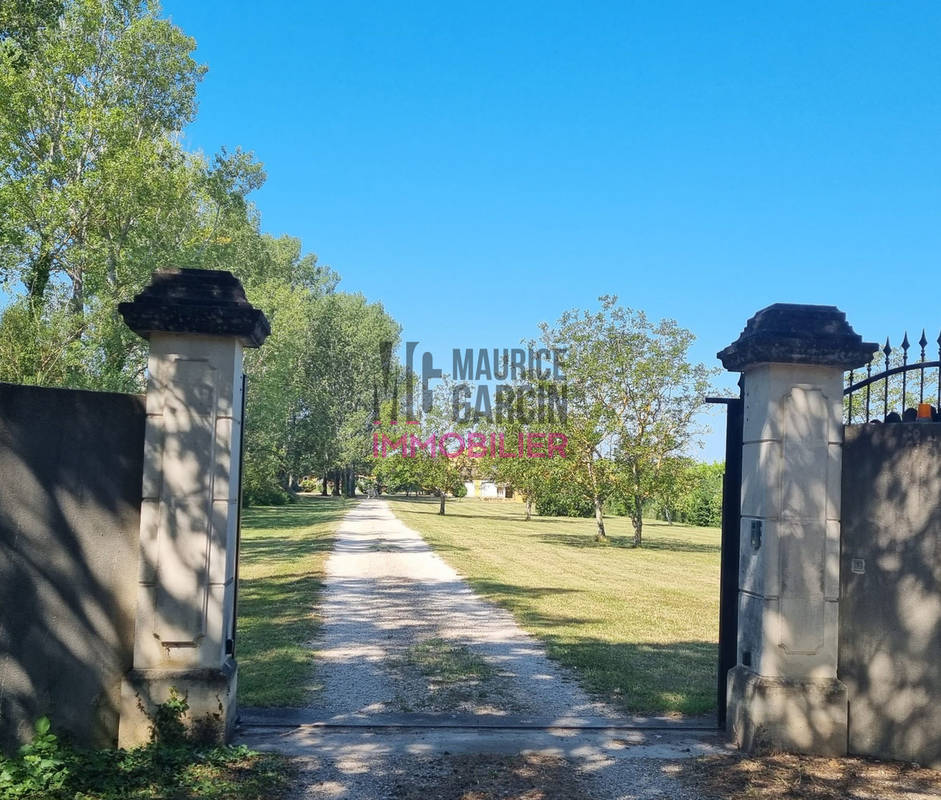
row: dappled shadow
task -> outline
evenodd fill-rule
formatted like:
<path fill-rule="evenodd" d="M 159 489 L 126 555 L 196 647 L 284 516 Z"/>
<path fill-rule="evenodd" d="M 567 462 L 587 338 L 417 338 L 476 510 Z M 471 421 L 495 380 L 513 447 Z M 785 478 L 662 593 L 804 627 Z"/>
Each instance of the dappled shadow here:
<path fill-rule="evenodd" d="M 549 544 L 566 546 L 578 548 L 602 548 L 609 547 L 655 551 L 703 553 L 718 554 L 721 549 L 719 543 L 712 544 L 695 542 L 689 540 L 647 536 L 640 548 L 636 547 L 632 537 L 624 536 L 609 536 L 607 542 L 599 543 L 591 536 L 583 534 L 546 533 L 538 536 L 538 541 Z"/>
<path fill-rule="evenodd" d="M 312 669 L 313 654 L 296 646 L 310 643 L 317 630 L 315 606 L 322 588 L 323 574 L 308 572 L 292 572 L 239 581 L 239 695 L 251 698 L 255 706 L 284 703 L 285 693 L 293 694 L 292 701 L 300 704 L 308 693 L 318 687 L 309 680 L 305 686 L 294 688 L 298 671 L 307 672 Z"/>
<path fill-rule="evenodd" d="M 132 665 L 140 531 L 141 483 L 145 413 L 143 398 L 138 396 L 0 384 L 0 625 L 0 746 L 8 749 L 31 734 L 33 719 L 48 713 L 58 731 L 73 735 L 79 742 L 112 745 L 117 731 L 121 677 Z"/>
<path fill-rule="evenodd" d="M 480 501 L 488 504 L 487 514 L 473 513 L 463 510 L 467 508 L 460 499 L 448 499 L 446 503 L 446 510 L 445 517 L 462 518 L 471 518 L 484 521 L 489 519 L 516 522 L 525 522 L 525 513 L 522 506 L 511 501 L 504 500 Z M 395 504 L 404 504 L 408 506 L 407 511 L 417 513 L 426 513 L 432 515 L 439 515 L 440 500 L 435 497 L 408 497 L 394 495 L 381 498 L 391 501 Z M 490 513 L 498 507 L 501 513 Z M 519 512 L 514 512 L 510 509 L 519 507 Z"/>
<path fill-rule="evenodd" d="M 672 714 L 698 717 L 711 714 L 716 707 L 717 643 L 696 641 L 623 643 L 606 641 L 595 637 L 559 636 L 544 634 L 550 656 L 578 672 L 586 689 L 625 712 L 645 714 Z"/>
<path fill-rule="evenodd" d="M 715 706 L 717 644 L 698 642 L 616 644 L 570 633 L 572 627 L 596 624 L 603 620 L 567 613 L 565 599 L 580 594 L 577 588 L 521 585 L 489 580 L 471 580 L 469 584 L 448 569 L 420 538 L 389 515 L 381 526 L 367 521 L 378 512 L 361 506 L 348 517 L 339 533 L 323 604 L 325 624 L 319 658 L 327 685 L 356 686 L 357 690 L 334 699 L 333 711 L 372 713 L 387 707 L 394 694 L 394 678 L 388 672 L 389 662 L 401 657 L 406 645 L 432 636 L 472 648 L 524 685 L 527 701 L 551 714 L 560 712 L 559 697 L 567 711 L 578 705 L 565 674 L 547 666 L 541 646 L 521 631 L 509 613 L 481 600 L 481 596 L 494 599 L 516 612 L 522 621 L 541 632 L 551 655 L 577 671 L 599 699 L 611 701 L 624 712 L 662 710 L 700 714 Z M 373 560 L 383 541 L 398 542 L 399 549 L 384 562 Z M 536 601 L 549 596 L 562 599 L 553 612 L 543 612 Z M 609 673 L 621 676 L 620 684 L 605 676 Z M 566 628 L 564 639 L 552 632 Z"/>
<path fill-rule="evenodd" d="M 268 536 L 243 539 L 241 546 L 241 554 L 243 558 L 248 558 L 270 562 L 291 562 L 313 552 L 320 552 L 329 551 L 332 547 L 332 542 L 326 538 L 312 538 L 308 541 L 282 536 Z"/>
<path fill-rule="evenodd" d="M 941 766 L 941 465 L 941 424 L 847 425 L 843 463 L 843 515 L 841 564 L 839 677 L 848 687 L 850 729 L 849 746 L 853 752 Z"/>
<path fill-rule="evenodd" d="M 322 500 L 314 500 L 308 497 L 301 497 L 297 502 L 289 505 L 252 507 L 244 511 L 242 521 L 242 529 L 293 529 L 307 527 L 322 519 L 338 519 L 350 509 L 351 505 L 346 499 L 329 497 Z"/>
<path fill-rule="evenodd" d="M 497 594 L 531 598 L 575 594 L 580 593 L 578 589 L 559 587 L 533 587 L 488 580 L 474 579 L 472 584 L 476 590 L 484 594 Z"/>
<path fill-rule="evenodd" d="M 289 525 L 269 530 L 272 516 L 265 512 L 279 512 L 280 508 L 253 508 L 245 513 L 246 524 L 241 546 L 238 622 L 239 696 L 256 705 L 273 705 L 287 701 L 302 703 L 320 686 L 310 675 L 313 669 L 313 653 L 309 648 L 320 624 L 316 608 L 324 580 L 323 565 L 334 544 L 333 528 L 355 504 L 345 500 L 302 498 L 298 504 L 290 507 Z"/>
<path fill-rule="evenodd" d="M 718 755 L 683 762 L 677 776 L 688 786 L 694 788 L 703 800 L 725 800 L 729 798 L 747 798 L 755 800 L 840 800 L 847 798 L 910 798 L 916 800 L 941 796 L 941 773 L 910 763 L 889 763 L 850 758 L 838 759 L 768 752 L 749 756 L 738 754 Z"/>

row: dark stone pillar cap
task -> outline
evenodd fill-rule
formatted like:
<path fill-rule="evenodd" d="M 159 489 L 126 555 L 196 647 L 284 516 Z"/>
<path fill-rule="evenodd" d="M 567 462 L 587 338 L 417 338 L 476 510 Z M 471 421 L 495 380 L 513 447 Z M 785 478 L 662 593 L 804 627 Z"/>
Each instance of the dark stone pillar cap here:
<path fill-rule="evenodd" d="M 270 333 L 270 325 L 263 312 L 247 302 L 242 283 L 229 271 L 193 269 L 155 270 L 150 284 L 130 302 L 120 303 L 118 309 L 129 328 L 147 340 L 155 332 L 198 334 L 237 338 L 247 347 L 259 347 Z"/>
<path fill-rule="evenodd" d="M 729 371 L 742 371 L 757 363 L 790 363 L 839 367 L 850 369 L 867 364 L 879 346 L 873 342 L 863 342 L 861 338 L 846 321 L 845 313 L 833 306 L 776 303 L 759 311 L 749 320 L 739 338 L 716 355 Z"/>

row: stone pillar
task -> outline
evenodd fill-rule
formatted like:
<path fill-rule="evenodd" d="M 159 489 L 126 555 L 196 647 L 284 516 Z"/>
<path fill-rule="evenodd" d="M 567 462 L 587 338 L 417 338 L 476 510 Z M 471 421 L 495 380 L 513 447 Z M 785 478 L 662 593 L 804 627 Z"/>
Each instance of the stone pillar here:
<path fill-rule="evenodd" d="M 151 284 L 132 301 L 118 307 L 128 326 L 150 342 L 134 662 L 122 685 L 119 746 L 132 747 L 149 741 L 153 708 L 168 698 L 171 687 L 188 697 L 190 724 L 208 739 L 227 740 L 235 720 L 237 668 L 233 655 L 241 434 L 243 346 L 259 347 L 271 331 L 264 314 L 247 303 L 241 283 L 228 271 L 188 270 L 155 271 Z"/>
<path fill-rule="evenodd" d="M 727 369 L 743 373 L 744 404 L 739 585 L 738 663 L 728 674 L 728 728 L 739 745 L 749 750 L 760 743 L 798 752 L 838 755 L 847 752 L 847 693 L 837 675 L 840 548 L 840 519 L 844 370 L 865 364 L 878 345 L 862 342 L 837 307 L 775 304 L 752 316 L 738 340 L 717 354 Z"/>

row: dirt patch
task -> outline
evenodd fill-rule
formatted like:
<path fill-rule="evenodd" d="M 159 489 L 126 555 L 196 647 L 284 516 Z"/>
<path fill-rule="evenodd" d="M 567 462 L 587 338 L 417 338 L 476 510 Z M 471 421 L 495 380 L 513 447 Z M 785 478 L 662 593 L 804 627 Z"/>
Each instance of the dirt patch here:
<path fill-rule="evenodd" d="M 887 762 L 858 758 L 829 758 L 780 754 L 767 754 L 750 757 L 734 756 L 712 756 L 686 762 L 678 775 L 683 782 L 698 787 L 704 799 L 771 800 L 924 800 L 941 797 L 941 773 L 912 764 L 897 762 Z"/>
<path fill-rule="evenodd" d="M 592 800 L 579 782 L 573 765 L 563 758 L 533 754 L 514 756 L 486 755 L 488 754 L 444 757 L 430 760 L 424 764 L 421 775 L 413 775 L 396 783 L 390 796 L 396 800 Z"/>

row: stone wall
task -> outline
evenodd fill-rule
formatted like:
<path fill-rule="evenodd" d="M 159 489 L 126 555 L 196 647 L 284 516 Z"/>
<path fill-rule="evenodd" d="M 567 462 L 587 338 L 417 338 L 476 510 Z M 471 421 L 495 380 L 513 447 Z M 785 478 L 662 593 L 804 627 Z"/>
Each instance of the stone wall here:
<path fill-rule="evenodd" d="M 849 703 L 849 752 L 917 762 L 941 768 L 941 424 L 933 423 L 846 425 L 844 451 L 839 675 L 847 687 Z"/>
<path fill-rule="evenodd" d="M 107 745 L 116 743 L 122 677 L 132 666 L 137 582 L 145 409 L 141 396 L 0 384 L 0 747 L 9 750 L 29 735 L 34 718 L 49 714 L 57 731 L 70 732 L 79 743 Z"/>

